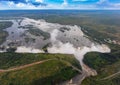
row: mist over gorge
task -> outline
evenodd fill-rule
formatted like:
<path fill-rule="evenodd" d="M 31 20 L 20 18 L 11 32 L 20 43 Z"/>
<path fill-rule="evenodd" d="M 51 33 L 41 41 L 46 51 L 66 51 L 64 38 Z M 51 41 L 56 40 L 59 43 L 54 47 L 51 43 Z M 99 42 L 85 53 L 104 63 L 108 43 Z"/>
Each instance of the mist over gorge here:
<path fill-rule="evenodd" d="M 2 20 L 5 21 L 10 21 L 14 24 L 12 26 L 5 29 L 3 30 L 7 32 L 8 32 L 9 35 L 7 36 L 6 41 L 5 41 L 1 44 L 1 48 L 5 48 L 0 51 L 2 52 L 6 52 L 10 49 L 15 49 L 15 52 L 20 53 L 49 53 L 56 54 L 54 53 L 67 54 L 73 54 L 78 61 L 79 59 L 80 64 L 82 67 L 82 74 L 80 77 L 81 83 L 84 78 L 91 75 L 95 76 L 97 73 L 95 70 L 90 68 L 83 63 L 83 59 L 85 54 L 89 52 L 95 52 L 108 53 L 111 51 L 109 47 L 108 46 L 104 44 L 100 44 L 94 41 L 89 39 L 88 36 L 83 33 L 80 26 L 74 25 L 63 25 L 56 23 L 50 23 L 43 20 L 42 19 L 38 20 L 27 18 L 17 18 L 19 19 L 7 20 Z"/>
<path fill-rule="evenodd" d="M 82 60 L 84 55 L 88 52 L 94 51 L 99 52 L 105 53 L 110 51 L 109 47 L 103 44 L 100 44 L 89 39 L 87 37 L 81 30 L 81 27 L 76 25 L 73 26 L 69 25 L 63 25 L 56 23 L 51 23 L 47 22 L 44 20 L 36 20 L 28 18 L 21 18 L 23 19 L 9 20 L 8 21 L 12 21 L 13 25 L 10 27 L 5 29 L 9 34 L 9 35 L 6 40 L 1 46 L 3 46 L 7 48 L 12 47 L 17 47 L 16 52 L 23 52 L 40 53 L 44 53 L 43 49 L 42 48 L 47 45 L 48 45 L 48 47 L 46 47 L 48 53 L 53 53 L 70 54 L 74 54 L 75 56 L 80 62 L 82 65 Z M 3 50 L 6 51 L 6 50 L 7 49 Z M 4 20 L 6 21 L 8 20 Z M 23 51 L 20 51 L 21 50 Z"/>
<path fill-rule="evenodd" d="M 120 85 L 120 0 L 0 0 L 0 85 Z"/>

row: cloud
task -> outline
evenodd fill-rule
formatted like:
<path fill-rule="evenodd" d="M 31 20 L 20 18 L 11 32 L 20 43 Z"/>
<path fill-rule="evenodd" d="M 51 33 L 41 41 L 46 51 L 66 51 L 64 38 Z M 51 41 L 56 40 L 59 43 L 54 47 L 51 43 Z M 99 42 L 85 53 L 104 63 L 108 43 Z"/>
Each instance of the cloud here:
<path fill-rule="evenodd" d="M 32 4 L 28 3 L 17 3 L 17 4 L 11 1 L 10 2 L 6 2 L 6 3 L 10 10 L 11 9 L 36 9 L 37 7 Z M 6 7 L 6 9 L 7 9 L 7 8 Z"/>
<path fill-rule="evenodd" d="M 79 2 L 77 1 L 83 2 L 88 1 L 90 0 L 74 0 L 72 1 L 76 1 Z"/>
<path fill-rule="evenodd" d="M 18 7 L 24 7 L 26 5 L 22 3 L 19 3 L 15 5 Z"/>
<path fill-rule="evenodd" d="M 96 7 L 98 7 L 102 9 L 120 9 L 120 3 L 109 2 L 111 1 L 109 0 L 100 0 L 96 3 Z"/>
<path fill-rule="evenodd" d="M 44 3 L 44 0 L 0 0 L 0 2 L 13 3 L 17 5 L 18 7 L 22 7 L 21 6 L 30 4 L 37 7 L 38 6 L 44 6 L 48 5 Z"/>
<path fill-rule="evenodd" d="M 35 0 L 35 2 L 38 2 L 43 3 L 44 0 Z"/>
<path fill-rule="evenodd" d="M 100 0 L 96 3 L 99 5 L 109 4 L 108 3 L 110 2 L 107 0 Z"/>
<path fill-rule="evenodd" d="M 64 6 L 68 5 L 68 4 L 67 0 L 63 0 L 65 1 L 61 4 Z"/>

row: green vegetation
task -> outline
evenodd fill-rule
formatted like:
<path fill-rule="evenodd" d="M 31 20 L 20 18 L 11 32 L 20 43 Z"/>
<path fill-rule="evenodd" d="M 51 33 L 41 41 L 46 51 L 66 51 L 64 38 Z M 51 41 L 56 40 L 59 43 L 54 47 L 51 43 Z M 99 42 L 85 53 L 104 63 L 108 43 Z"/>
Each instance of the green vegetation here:
<path fill-rule="evenodd" d="M 107 65 L 110 65 L 120 60 L 120 45 L 109 44 L 109 45 L 111 49 L 111 53 L 103 53 L 91 52 L 86 54 L 83 61 L 89 66 L 92 68 L 93 68 L 99 71 L 101 68 Z"/>
<path fill-rule="evenodd" d="M 113 56 L 112 56 L 109 54 L 104 54 L 100 53 L 90 52 L 91 53 L 87 53 L 85 56 L 84 61 L 83 59 L 84 63 L 86 63 L 88 65 L 92 68 L 97 70 L 98 71 L 103 67 L 106 65 L 109 65 L 115 62 L 116 62 L 117 58 Z"/>
<path fill-rule="evenodd" d="M 16 71 L 13 71 L 5 73 L 1 73 L 0 76 L 0 84 L 3 85 L 43 85 L 41 84 L 48 85 L 54 85 L 58 83 L 69 79 L 76 75 L 78 72 L 74 70 L 72 70 L 72 68 L 68 66 L 64 63 L 58 60 L 50 60 L 52 61 L 48 61 L 41 64 L 30 67 L 28 67 L 24 69 Z"/>
<path fill-rule="evenodd" d="M 11 47 L 5 50 L 8 52 L 14 53 L 17 49 L 16 47 L 15 47 Z"/>
<path fill-rule="evenodd" d="M 33 38 L 24 37 L 26 38 L 24 38 L 26 43 L 30 42 L 34 42 L 33 43 L 37 40 Z"/>
<path fill-rule="evenodd" d="M 46 39 L 50 38 L 50 34 L 39 29 L 34 29 L 36 28 L 28 30 L 30 33 L 36 36 L 43 36 L 45 41 Z"/>
<path fill-rule="evenodd" d="M 4 29 L 10 27 L 12 24 L 12 22 L 7 22 L 9 21 L 5 22 L 0 22 L 0 44 L 5 41 L 5 40 L 8 35 L 8 33 L 2 29 Z"/>
<path fill-rule="evenodd" d="M 68 55 L 70 54 L 66 55 L 68 54 L 46 54 L 42 53 L 44 54 L 38 53 L 40 54 L 25 53 L 0 53 L 0 69 L 4 69 L 14 67 L 23 65 L 38 61 L 44 60 L 47 59 L 55 59 L 53 58 L 65 60 L 78 67 L 80 67 L 79 63 L 80 62 L 76 60 L 73 55 Z"/>
<path fill-rule="evenodd" d="M 94 79 L 97 77 L 92 78 L 94 77 L 91 77 L 83 81 L 84 82 L 80 85 L 119 85 L 120 83 L 120 75 L 119 75 L 113 79 L 105 80 L 98 80 Z"/>
<path fill-rule="evenodd" d="M 120 71 L 120 45 L 109 44 L 109 45 L 111 49 L 111 53 L 103 53 L 91 52 L 86 54 L 84 60 L 85 64 L 86 64 L 92 68 L 94 68 L 96 71 L 97 69 L 98 75 L 94 77 L 90 77 L 84 80 L 82 84 L 83 85 L 119 85 L 120 83 L 120 74 L 118 74 L 112 78 L 109 78 L 105 80 L 103 79 L 105 78 Z"/>
<path fill-rule="evenodd" d="M 70 29 L 66 27 L 61 27 L 59 30 L 62 32 L 69 31 Z"/>
<path fill-rule="evenodd" d="M 81 26 L 84 32 L 88 31 L 89 32 L 89 36 L 93 37 L 97 39 L 97 41 L 101 42 L 102 41 L 103 43 L 104 39 L 108 39 L 108 38 L 112 40 L 120 41 L 120 32 L 119 28 L 120 26 L 119 21 L 120 23 L 120 16 L 119 18 L 120 12 L 120 11 L 110 10 L 112 11 L 105 10 L 101 11 L 103 10 L 95 11 L 90 10 L 88 11 L 89 10 L 84 11 L 80 10 L 64 10 L 66 11 L 62 10 L 42 10 L 32 11 L 34 10 L 29 11 L 25 11 L 19 10 L 21 11 L 2 11 L 0 15 L 3 18 L 1 19 L 5 19 L 6 17 L 11 19 L 11 15 L 13 17 L 27 17 L 35 19 L 44 19 L 49 22 L 58 23 L 66 25 L 66 24 L 71 25 L 77 25 Z"/>
<path fill-rule="evenodd" d="M 120 74 L 115 75 L 114 77 L 110 77 L 110 78 L 104 80 L 104 78 L 109 77 L 111 75 L 116 73 L 120 71 L 120 60 L 110 65 L 103 66 L 98 72 L 98 75 L 94 77 L 90 77 L 85 79 L 82 83 L 82 85 L 119 85 L 120 83 Z"/>
<path fill-rule="evenodd" d="M 66 10 L 49 10 L 38 11 L 40 10 L 35 11 L 31 10 L 32 11 L 17 11 L 17 13 L 15 9 L 15 11 L 4 11 L 0 13 L 0 15 L 2 18 L 3 19 L 6 17 L 10 18 L 11 16 L 18 17 L 27 17 L 37 19 L 44 19 L 49 22 L 58 23 L 66 25 L 66 24 L 71 25 L 78 25 L 82 27 L 82 31 L 87 35 L 88 35 L 91 40 L 94 40 L 100 43 L 106 43 L 105 39 L 108 40 L 108 39 L 118 41 L 116 42 L 120 42 L 120 19 L 119 14 L 120 16 L 120 11 L 117 10 L 117 11 L 92 11 Z M 87 65 L 96 70 L 97 70 L 98 74 L 97 76 L 93 77 L 86 78 L 83 82 L 82 85 L 119 85 L 120 83 L 120 75 L 118 75 L 113 78 L 112 78 L 105 80 L 100 80 L 115 73 L 119 71 L 120 71 L 120 45 L 110 44 L 107 43 L 110 47 L 112 51 L 111 53 L 106 53 L 102 54 L 100 53 L 94 52 L 86 54 L 85 57 L 84 61 Z M 18 71 L 8 73 L 0 74 L 2 75 L 0 78 L 3 79 L 4 82 L 0 82 L 2 85 L 6 83 L 8 85 L 15 85 L 13 84 L 19 85 L 17 82 L 18 82 L 22 85 L 33 84 L 37 85 L 42 84 L 39 82 L 45 82 L 45 84 L 49 84 L 45 80 L 49 81 L 49 79 L 55 79 L 53 78 L 60 80 L 66 79 L 66 78 L 60 79 L 60 76 L 56 76 L 56 78 L 52 76 L 46 77 L 39 79 L 34 82 L 28 82 L 30 79 L 30 73 L 34 78 L 36 77 L 34 73 L 34 77 L 32 71 L 32 66 L 30 70 L 30 71 L 27 72 L 27 67 L 23 73 L 22 71 L 21 74 L 23 74 L 24 73 L 24 76 L 20 75 L 20 71 Z M 25 53 L 24 58 L 20 56 L 23 56 L 23 54 L 13 54 L 6 53 L 5 56 L 9 54 L 11 57 L 7 57 L 6 56 L 5 61 L 3 57 L 0 59 L 3 65 L 2 66 L 0 62 L 0 68 L 8 68 L 16 66 L 18 66 L 33 62 L 34 61 L 48 59 L 50 58 L 42 57 L 40 58 L 36 57 L 36 58 L 32 56 L 33 54 L 26 54 Z M 61 70 L 62 74 L 57 72 L 61 71 L 55 70 L 53 70 L 57 73 L 53 75 L 57 75 L 59 74 L 61 75 L 65 74 L 65 76 L 68 73 L 72 74 L 73 71 L 69 70 L 66 71 L 66 70 L 63 71 L 61 67 Z M 48 62 L 50 62 L 51 66 L 48 68 L 40 67 L 43 69 L 55 69 L 52 67 L 59 64 L 57 63 L 55 63 L 57 61 L 54 61 L 54 65 L 49 61 Z M 68 58 L 63 60 L 72 60 L 72 64 L 74 65 L 78 65 L 74 63 L 73 62 L 74 59 L 70 59 Z M 25 82 L 25 84 L 21 83 L 22 82 L 18 80 L 23 80 L 24 78 L 26 82 Z M 31 55 L 31 57 L 28 58 L 27 55 Z M 49 66 L 49 64 L 47 63 L 45 67 Z M 46 46 L 42 49 L 46 50 Z M 13 55 L 16 56 L 14 60 Z M 69 67 L 65 69 L 72 69 Z M 27 78 L 25 77 L 25 74 L 26 72 Z M 52 80 L 56 82 L 58 80 Z M 58 57 L 56 58 L 60 59 L 60 57 Z M 27 73 L 29 73 L 29 75 L 28 77 Z M 12 82 L 16 80 L 16 83 L 15 81 L 14 83 Z M 64 32 L 63 30 L 60 31 Z M 50 83 L 53 85 L 55 84 Z M 35 33 L 36 35 L 35 31 L 33 34 Z M 3 56 L 3 54 L 0 55 Z M 46 55 L 48 56 L 49 55 L 45 54 Z M 3 62 L 4 60 L 5 62 L 5 63 Z M 15 63 L 19 62 L 18 63 L 18 64 Z M 29 79 L 29 80 L 27 80 L 25 79 Z M 60 60 L 59 63 L 61 62 Z M 64 64 L 66 67 L 65 63 Z M 15 73 L 16 72 L 16 76 Z"/>
<path fill-rule="evenodd" d="M 104 39 L 108 39 L 108 38 L 112 40 L 120 41 L 120 27 L 119 29 L 120 25 L 119 23 L 120 21 L 120 16 L 119 18 L 120 12 L 118 11 L 74 11 L 68 12 L 60 11 L 62 12 L 58 14 L 50 15 L 46 17 L 41 17 L 43 18 L 49 22 L 59 23 L 62 24 L 67 25 L 65 24 L 72 25 L 78 25 L 82 27 L 83 32 L 89 36 L 93 38 L 97 38 L 95 39 L 93 40 L 95 40 L 101 43 L 102 42 L 100 41 L 105 42 Z M 63 12 L 63 14 L 60 14 L 62 13 Z"/>
<path fill-rule="evenodd" d="M 0 75 L 0 85 L 43 85 L 41 84 L 48 85 L 54 85 L 63 81 L 70 79 L 79 73 L 71 67 L 68 63 L 68 62 L 76 67 L 81 69 L 81 68 L 78 61 L 77 61 L 73 55 L 59 54 L 41 54 L 23 53 L 0 53 L 0 69 L 7 69 L 17 67 L 28 64 L 35 62 L 50 59 L 54 59 L 44 62 L 40 64 L 39 64 L 24 68 L 25 69 L 18 70 L 7 72 L 1 72 Z M 65 61 L 62 61 L 63 60 Z"/>
<path fill-rule="evenodd" d="M 82 84 L 83 85 L 119 85 L 120 83 L 120 75 L 111 80 L 99 81 L 97 81 L 103 78 L 113 74 L 119 71 L 120 71 L 120 70 L 117 70 L 117 68 L 120 68 L 120 45 L 110 44 L 109 44 L 104 40 L 109 40 L 107 39 L 118 41 L 116 42 L 120 42 L 120 26 L 119 21 L 120 23 L 120 18 L 119 16 L 120 12 L 118 11 L 78 11 L 70 12 L 70 14 L 67 10 L 67 12 L 62 15 L 63 14 L 59 14 L 59 16 L 55 15 L 57 16 L 49 15 L 53 17 L 45 17 L 45 19 L 49 22 L 53 22 L 57 23 L 64 24 L 78 25 L 82 27 L 82 31 L 92 40 L 96 41 L 100 43 L 103 43 L 108 44 L 112 51 L 111 53 L 107 53 L 103 54 L 95 52 L 89 53 L 85 55 L 85 57 L 84 61 L 87 65 L 96 70 L 97 70 L 98 74 L 96 77 L 90 77 L 84 80 Z"/>
<path fill-rule="evenodd" d="M 85 34 L 89 36 L 88 38 L 95 41 L 99 43 L 106 43 L 105 38 L 106 40 L 109 39 L 110 36 L 112 40 L 113 38 L 114 40 L 114 37 L 107 35 L 104 33 L 99 32 L 97 29 L 90 29 L 90 28 L 86 26 L 85 25 L 83 29 L 82 27 L 82 30 Z"/>
<path fill-rule="evenodd" d="M 45 53 L 49 53 L 48 52 L 47 48 L 52 44 L 49 43 L 43 47 L 42 49 Z"/>

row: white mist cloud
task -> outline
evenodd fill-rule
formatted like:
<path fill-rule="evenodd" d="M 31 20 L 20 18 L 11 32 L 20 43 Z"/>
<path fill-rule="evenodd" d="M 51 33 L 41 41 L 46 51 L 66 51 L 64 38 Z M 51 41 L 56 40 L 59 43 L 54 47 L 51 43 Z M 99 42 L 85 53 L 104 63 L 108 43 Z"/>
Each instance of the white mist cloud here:
<path fill-rule="evenodd" d="M 77 47 L 78 48 L 74 47 L 74 45 L 69 42 L 67 43 L 63 43 L 59 40 L 55 38 L 58 36 L 58 30 L 56 29 L 52 31 L 51 34 L 51 39 L 52 47 L 48 47 L 47 49 L 49 53 L 54 53 L 69 54 L 74 54 L 76 58 L 80 61 L 81 65 L 83 64 L 82 59 L 83 61 L 84 56 L 87 52 L 91 52 L 92 51 L 104 53 L 109 53 L 110 51 L 109 47 L 103 44 L 102 45 L 98 44 L 96 44 L 93 42 L 90 47 L 85 46 Z M 75 26 L 76 29 L 80 29 L 79 28 Z M 83 34 L 82 35 L 83 37 Z"/>
<path fill-rule="evenodd" d="M 7 3 L 9 7 L 9 9 L 20 9 L 18 8 L 23 9 L 33 9 L 38 8 L 33 5 L 28 3 L 27 4 L 23 3 L 18 3 L 16 4 L 12 1 L 8 2 Z"/>
<path fill-rule="evenodd" d="M 35 0 L 35 2 L 38 2 L 43 3 L 44 0 Z"/>
<path fill-rule="evenodd" d="M 63 4 L 62 2 L 62 6 L 67 6 L 68 4 L 67 0 L 64 0 Z"/>
<path fill-rule="evenodd" d="M 84 55 L 88 52 L 92 52 L 93 51 L 97 52 L 106 53 L 110 52 L 109 46 L 108 48 L 107 46 L 103 44 L 103 45 L 96 44 L 93 42 L 90 47 L 84 46 L 78 47 L 74 47 L 74 45 L 69 42 L 67 43 L 63 43 L 59 40 L 55 38 L 58 36 L 58 30 L 56 29 L 52 31 L 51 34 L 51 42 L 52 46 L 47 48 L 49 54 L 50 53 L 54 53 L 69 54 L 73 54 L 76 58 L 77 59 L 80 61 L 80 65 L 81 65 L 83 71 L 85 71 L 87 75 L 97 75 L 97 72 L 94 70 L 86 66 L 83 62 Z M 80 29 L 78 27 L 75 29 Z"/>
<path fill-rule="evenodd" d="M 72 1 L 76 1 L 79 2 L 77 1 L 83 2 L 88 1 L 90 0 L 74 0 Z M 92 1 L 93 0 L 91 0 L 91 1 Z"/>
<path fill-rule="evenodd" d="M 18 46 L 16 52 L 19 53 L 43 53 L 45 52 L 39 49 L 35 49 L 30 47 L 20 46 L 19 48 Z"/>
<path fill-rule="evenodd" d="M 17 5 L 16 3 L 16 7 L 20 7 L 21 8 L 26 6 L 26 5 L 22 3 L 18 3 Z"/>
<path fill-rule="evenodd" d="M 21 23 L 21 25 L 25 26 L 26 25 L 32 25 L 36 27 L 34 28 L 37 28 L 43 31 L 50 33 L 50 35 L 51 35 L 48 43 L 50 43 L 50 45 L 51 46 L 47 47 L 48 53 L 54 53 L 69 54 L 73 54 L 76 58 L 77 59 L 79 60 L 83 70 L 84 70 L 88 73 L 90 74 L 88 75 L 92 75 L 93 71 L 92 69 L 90 73 L 90 69 L 88 66 L 87 69 L 82 60 L 83 60 L 84 56 L 87 52 L 91 52 L 95 51 L 97 52 L 106 53 L 110 52 L 109 46 L 108 48 L 106 45 L 102 44 L 102 45 L 95 42 L 91 42 L 88 38 L 84 38 L 85 36 L 85 35 L 82 31 L 79 26 L 75 25 L 74 26 L 66 25 L 62 25 L 55 23 L 49 23 L 44 20 L 37 20 L 26 18 L 24 18 Z M 28 45 L 27 47 L 22 45 L 22 46 L 17 47 L 17 48 L 16 52 L 23 53 L 44 53 L 44 51 L 39 49 L 34 48 L 34 46 L 30 46 Z M 72 43 L 72 41 L 75 41 L 75 39 L 81 39 L 76 42 Z M 63 31 L 65 32 L 61 32 L 60 28 L 61 29 L 65 29 Z M 77 45 L 76 47 L 76 44 L 83 44 L 81 45 Z M 67 42 L 62 42 L 66 40 L 67 40 Z M 45 42 L 43 39 L 42 42 Z M 38 44 L 36 45 L 40 45 L 42 44 Z M 45 43 L 43 46 L 46 45 Z M 64 36 L 65 35 L 67 36 Z"/>

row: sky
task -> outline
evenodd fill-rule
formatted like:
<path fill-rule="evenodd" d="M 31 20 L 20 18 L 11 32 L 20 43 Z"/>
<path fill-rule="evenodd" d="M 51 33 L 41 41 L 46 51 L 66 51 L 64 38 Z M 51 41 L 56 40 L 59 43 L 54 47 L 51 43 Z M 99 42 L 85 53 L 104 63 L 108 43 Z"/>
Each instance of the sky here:
<path fill-rule="evenodd" d="M 105 9 L 111 10 L 109 9 L 116 10 L 120 9 L 120 0 L 0 0 L 0 10 L 7 10 L 11 9 L 9 10 L 24 9 L 76 9 L 80 10 L 84 9 L 83 10 L 85 9 L 90 10 L 88 9 L 92 10 L 90 9 L 96 9 L 105 10 L 103 9 L 107 10 Z"/>

